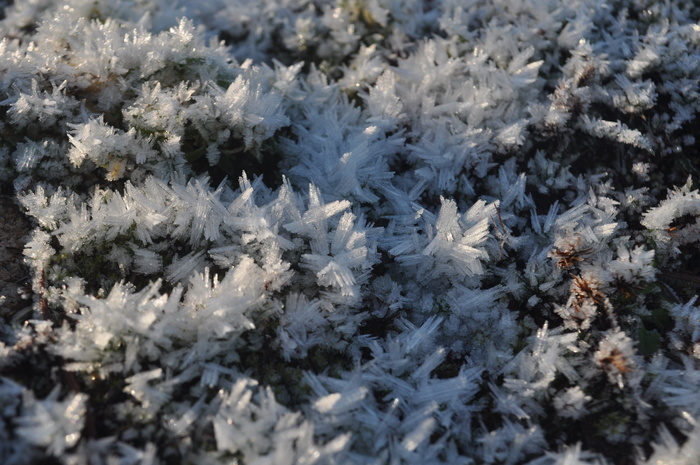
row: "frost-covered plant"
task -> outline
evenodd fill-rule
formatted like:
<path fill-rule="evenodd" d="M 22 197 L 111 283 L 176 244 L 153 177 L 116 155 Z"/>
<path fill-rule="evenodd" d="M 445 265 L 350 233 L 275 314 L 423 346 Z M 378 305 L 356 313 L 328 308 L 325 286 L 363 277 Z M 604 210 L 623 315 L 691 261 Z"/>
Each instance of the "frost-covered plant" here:
<path fill-rule="evenodd" d="M 40 0 L 0 4 L 0 187 L 33 222 L 22 251 L 29 275 L 24 289 L 26 308 L 7 313 L 0 325 L 0 463 L 308 463 L 432 463 L 545 464 L 697 462 L 700 383 L 700 309 L 697 305 L 700 222 L 697 156 L 700 56 L 700 16 L 695 2 L 616 1 L 290 0 L 250 1 Z"/>

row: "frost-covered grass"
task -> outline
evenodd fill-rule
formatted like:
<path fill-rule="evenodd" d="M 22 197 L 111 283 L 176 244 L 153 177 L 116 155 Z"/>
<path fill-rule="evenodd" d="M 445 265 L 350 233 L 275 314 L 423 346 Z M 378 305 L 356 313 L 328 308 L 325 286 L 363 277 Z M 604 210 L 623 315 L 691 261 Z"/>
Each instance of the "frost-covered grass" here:
<path fill-rule="evenodd" d="M 700 340 L 700 207 L 698 138 L 700 134 L 700 7 L 696 0 L 236 0 L 5 0 L 0 43 L 0 183 L 34 223 L 23 254 L 31 275 L 31 307 L 7 316 L 0 326 L 0 463 L 126 464 L 689 464 L 700 464 Z"/>

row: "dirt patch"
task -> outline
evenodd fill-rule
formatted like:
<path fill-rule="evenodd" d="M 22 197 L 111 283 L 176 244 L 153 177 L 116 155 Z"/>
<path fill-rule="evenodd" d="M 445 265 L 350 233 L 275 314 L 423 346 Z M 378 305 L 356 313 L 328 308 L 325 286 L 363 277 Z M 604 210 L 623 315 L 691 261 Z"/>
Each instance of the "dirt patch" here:
<path fill-rule="evenodd" d="M 19 290 L 27 285 L 29 273 L 23 261 L 23 249 L 31 230 L 30 223 L 10 197 L 0 196 L 0 297 L 0 318 L 9 319 L 20 310 L 27 306 L 31 305 L 31 301 L 22 298 Z"/>

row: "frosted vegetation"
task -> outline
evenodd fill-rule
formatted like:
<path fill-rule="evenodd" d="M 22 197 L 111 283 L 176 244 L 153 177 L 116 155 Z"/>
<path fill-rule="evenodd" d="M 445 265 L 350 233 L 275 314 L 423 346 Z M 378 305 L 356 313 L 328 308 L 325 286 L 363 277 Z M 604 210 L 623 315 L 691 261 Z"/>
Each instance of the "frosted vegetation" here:
<path fill-rule="evenodd" d="M 210 0 L 5 0 L 0 29 L 0 176 L 3 194 L 12 195 L 34 225 L 23 252 L 29 271 L 27 308 L 6 316 L 0 329 L 0 461 L 4 464 L 534 464 L 696 464 L 700 462 L 700 252 L 699 132 L 700 10 L 697 1 L 617 0 Z"/>

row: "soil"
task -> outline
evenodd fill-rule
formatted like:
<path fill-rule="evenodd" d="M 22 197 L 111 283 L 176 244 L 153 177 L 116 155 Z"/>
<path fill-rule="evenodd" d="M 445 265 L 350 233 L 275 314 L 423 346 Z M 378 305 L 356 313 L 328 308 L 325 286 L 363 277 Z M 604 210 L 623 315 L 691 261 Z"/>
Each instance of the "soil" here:
<path fill-rule="evenodd" d="M 25 308 L 31 306 L 31 302 L 22 296 L 22 289 L 28 285 L 29 277 L 29 272 L 23 261 L 23 252 L 24 246 L 28 239 L 32 227 L 12 198 L 0 195 L 0 317 L 7 320 L 13 320 Z"/>

